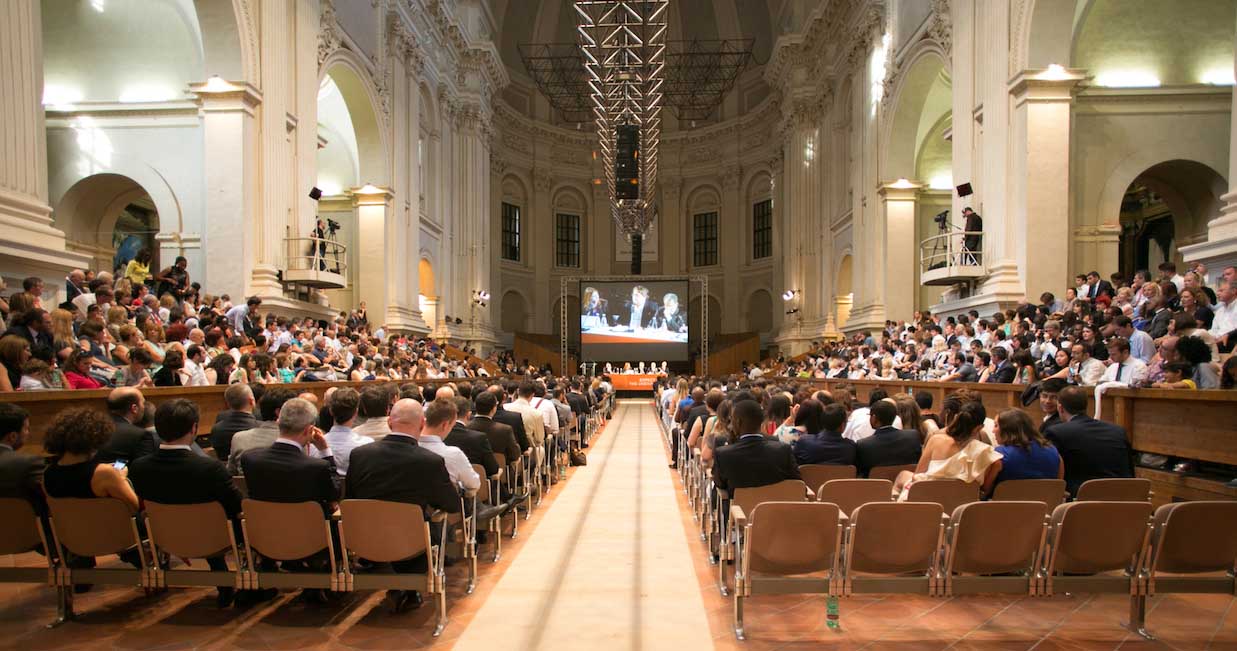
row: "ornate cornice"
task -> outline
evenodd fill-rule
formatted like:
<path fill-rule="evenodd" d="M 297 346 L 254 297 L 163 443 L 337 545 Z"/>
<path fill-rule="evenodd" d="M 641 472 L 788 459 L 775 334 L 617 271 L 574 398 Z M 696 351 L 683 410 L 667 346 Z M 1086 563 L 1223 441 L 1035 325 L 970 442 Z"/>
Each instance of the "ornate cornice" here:
<path fill-rule="evenodd" d="M 937 42 L 945 52 L 947 61 L 951 60 L 952 48 L 952 20 L 950 0 L 932 0 L 932 8 L 931 23 L 926 36 Z"/>
<path fill-rule="evenodd" d="M 320 67 L 330 55 L 342 46 L 342 39 L 334 7 L 333 0 L 322 0 L 318 38 L 318 63 Z"/>
<path fill-rule="evenodd" d="M 551 170 L 534 169 L 532 175 L 534 189 L 541 192 L 547 192 L 553 187 L 556 176 Z"/>

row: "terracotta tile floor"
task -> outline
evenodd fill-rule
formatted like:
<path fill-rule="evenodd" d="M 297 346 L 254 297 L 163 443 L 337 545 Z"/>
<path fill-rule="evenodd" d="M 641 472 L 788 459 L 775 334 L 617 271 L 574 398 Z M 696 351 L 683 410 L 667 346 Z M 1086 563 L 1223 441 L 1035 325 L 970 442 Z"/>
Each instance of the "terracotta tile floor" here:
<path fill-rule="evenodd" d="M 958 650 L 1060 651 L 1123 650 L 1237 651 L 1237 612 L 1233 598 L 1220 595 L 1165 596 L 1152 599 L 1147 623 L 1158 639 L 1150 643 L 1122 628 L 1128 603 L 1119 596 L 1032 598 L 1002 596 L 937 599 L 910 596 L 849 598 L 841 602 L 841 631 L 830 631 L 825 624 L 825 598 L 795 595 L 755 597 L 747 601 L 747 642 L 736 641 L 731 630 L 731 602 L 717 594 L 715 568 L 708 564 L 682 490 L 675 491 L 715 649 L 923 651 Z M 101 588 L 77 598 L 78 620 L 53 630 L 43 628 L 55 615 L 53 592 L 42 586 L 0 585 L 0 649 L 123 649 L 127 651 L 198 649 L 360 649 L 376 651 L 452 647 L 566 487 L 560 481 L 529 520 L 521 520 L 519 539 L 504 539 L 503 557 L 497 564 L 481 561 L 477 591 L 464 596 L 465 570 L 460 564 L 448 569 L 450 623 L 440 639 L 431 638 L 432 614 L 428 608 L 401 615 L 388 614 L 380 594 L 354 594 L 328 606 L 306 606 L 291 593 L 247 611 L 215 609 L 212 589 L 177 589 L 150 597 L 133 588 Z M 37 556 L 0 557 L 0 564 L 38 564 Z M 658 462 L 652 470 L 673 475 L 673 486 L 680 488 L 678 477 Z M 564 639 L 564 648 L 576 648 Z"/>

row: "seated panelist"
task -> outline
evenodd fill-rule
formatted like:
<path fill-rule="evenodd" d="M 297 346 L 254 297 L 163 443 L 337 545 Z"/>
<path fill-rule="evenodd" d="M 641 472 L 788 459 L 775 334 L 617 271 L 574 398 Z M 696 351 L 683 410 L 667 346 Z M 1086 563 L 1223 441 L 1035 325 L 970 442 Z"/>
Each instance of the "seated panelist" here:
<path fill-rule="evenodd" d="M 630 300 L 625 302 L 620 312 L 613 315 L 616 324 L 633 330 L 650 328 L 654 326 L 657 313 L 657 306 L 648 300 L 649 292 L 648 288 L 638 284 L 633 288 Z"/>
<path fill-rule="evenodd" d="M 681 311 L 677 295 L 673 293 L 667 293 L 663 298 L 662 307 L 658 310 L 655 327 L 677 333 L 686 333 L 688 328 L 685 314 Z"/>

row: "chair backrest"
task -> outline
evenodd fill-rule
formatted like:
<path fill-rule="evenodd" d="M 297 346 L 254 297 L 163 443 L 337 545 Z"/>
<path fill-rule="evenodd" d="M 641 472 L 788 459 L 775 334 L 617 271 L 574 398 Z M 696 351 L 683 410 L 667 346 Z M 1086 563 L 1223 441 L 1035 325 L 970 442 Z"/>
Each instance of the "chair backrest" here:
<path fill-rule="evenodd" d="M 1151 506 L 1148 502 L 1111 502 L 1089 501 L 1064 503 L 1052 511 L 1051 523 L 1052 527 L 1050 573 L 1089 574 L 1127 569 L 1136 564 L 1147 542 L 1149 517 L 1153 514 Z"/>
<path fill-rule="evenodd" d="M 886 466 L 877 466 L 870 469 L 868 477 L 872 479 L 884 479 L 893 482 L 902 471 L 914 472 L 916 468 L 916 464 L 910 464 L 906 465 Z"/>
<path fill-rule="evenodd" d="M 790 575 L 811 573 L 828 570 L 834 566 L 840 540 L 838 524 L 840 513 L 836 505 L 817 502 L 764 502 L 754 508 L 749 517 L 750 529 L 747 543 L 751 553 L 749 567 L 752 571 L 765 574 Z"/>
<path fill-rule="evenodd" d="M 873 502 L 889 502 L 891 498 L 892 482 L 885 479 L 835 479 L 820 485 L 817 491 L 817 501 L 837 504 L 844 515 L 850 516 L 860 505 Z"/>
<path fill-rule="evenodd" d="M 425 552 L 429 548 L 428 529 L 421 505 L 377 500 L 350 499 L 340 502 L 341 520 L 341 538 L 346 549 L 365 559 L 375 562 L 391 562 L 409 559 Z"/>
<path fill-rule="evenodd" d="M 892 574 L 925 571 L 930 568 L 941 542 L 943 508 L 937 503 L 886 502 L 865 504 L 856 509 L 851 518 L 851 530 L 849 550 L 849 567 L 857 572 Z"/>
<path fill-rule="evenodd" d="M 1038 501 L 1016 501 L 994 502 L 990 501 L 965 504 L 953 511 L 951 519 L 952 537 L 949 564 L 951 571 L 959 573 L 988 574 L 1014 572 L 1031 569 L 1038 556 L 1046 528 L 1047 505 Z"/>
<path fill-rule="evenodd" d="M 505 454 L 496 452 L 493 453 L 498 466 L 501 468 L 506 468 L 507 462 Z"/>
<path fill-rule="evenodd" d="M 330 540 L 321 505 L 316 502 L 282 503 L 257 500 L 245 498 L 242 505 L 247 545 L 266 557 L 275 560 L 299 560 L 310 556 L 328 547 Z"/>
<path fill-rule="evenodd" d="M 172 555 L 183 558 L 207 558 L 232 548 L 232 539 L 229 534 L 232 525 L 221 505 L 217 502 L 182 505 L 168 505 L 145 501 L 145 512 L 149 524 L 148 532 L 156 547 Z"/>
<path fill-rule="evenodd" d="M 1141 478 L 1105 478 L 1088 480 L 1080 486 L 1074 501 L 1118 501 L 1149 502 L 1151 498 L 1151 487 L 1150 480 Z"/>
<path fill-rule="evenodd" d="M 1168 504 L 1157 508 L 1153 519 L 1151 572 L 1189 573 L 1231 571 L 1237 561 L 1237 501 L 1194 501 Z"/>
<path fill-rule="evenodd" d="M 477 473 L 480 478 L 480 485 L 476 496 L 477 502 L 490 502 L 491 485 L 490 480 L 486 473 L 485 468 L 479 464 L 472 464 L 473 471 Z"/>
<path fill-rule="evenodd" d="M 952 514 L 956 508 L 964 504 L 975 502 L 979 500 L 979 484 L 965 482 L 955 479 L 931 479 L 914 481 L 909 487 L 906 501 L 915 502 L 934 502 L 941 505 L 945 514 Z"/>
<path fill-rule="evenodd" d="M 757 505 L 764 502 L 801 502 L 806 501 L 806 486 L 801 480 L 784 480 L 777 483 L 758 487 L 742 488 L 735 489 L 733 495 L 733 503 L 741 507 L 745 514 L 750 514 Z"/>
<path fill-rule="evenodd" d="M 993 497 L 993 501 L 1036 501 L 1046 503 L 1049 513 L 1065 500 L 1066 482 L 1061 479 L 1022 479 L 1018 480 L 1001 481 L 996 487 Z"/>
<path fill-rule="evenodd" d="M 27 552 L 39 547 L 42 543 L 40 532 L 41 524 L 37 515 L 28 501 L 18 498 L 0 498 L 0 521 L 6 524 L 0 528 L 0 555 L 19 554 Z"/>
<path fill-rule="evenodd" d="M 132 514 L 127 504 L 119 500 L 111 498 L 49 498 L 47 500 L 56 538 L 61 546 L 66 550 L 80 556 L 96 556 L 119 553 L 140 542 L 136 537 Z"/>
<path fill-rule="evenodd" d="M 807 486 L 815 488 L 830 480 L 841 479 L 852 479 L 856 477 L 856 468 L 852 465 L 808 464 L 799 466 L 799 472 Z"/>

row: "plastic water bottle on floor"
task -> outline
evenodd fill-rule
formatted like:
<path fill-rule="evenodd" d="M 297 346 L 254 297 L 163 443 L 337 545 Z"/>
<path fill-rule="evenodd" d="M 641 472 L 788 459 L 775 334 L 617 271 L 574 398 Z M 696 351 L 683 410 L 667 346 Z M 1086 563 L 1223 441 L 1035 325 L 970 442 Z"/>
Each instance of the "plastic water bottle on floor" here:
<path fill-rule="evenodd" d="M 835 595 L 827 597 L 826 614 L 826 621 L 828 629 L 836 631 L 840 629 L 840 620 L 838 599 Z"/>

